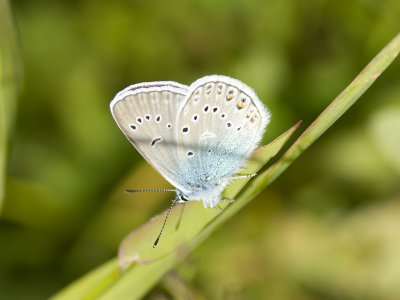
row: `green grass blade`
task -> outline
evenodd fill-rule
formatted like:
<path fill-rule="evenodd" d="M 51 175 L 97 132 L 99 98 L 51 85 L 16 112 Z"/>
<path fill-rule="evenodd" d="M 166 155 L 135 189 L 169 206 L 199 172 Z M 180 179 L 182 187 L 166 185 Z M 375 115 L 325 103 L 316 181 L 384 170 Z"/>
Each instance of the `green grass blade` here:
<path fill-rule="evenodd" d="M 188 253 L 197 243 L 211 232 L 209 224 L 215 223 L 216 219 L 225 214 L 226 209 L 222 215 L 217 209 L 205 209 L 201 202 L 190 202 L 183 205 L 177 205 L 172 209 L 161 240 L 157 247 L 153 250 L 153 244 L 165 218 L 166 211 L 148 221 L 128 235 L 121 244 L 119 251 L 119 257 L 121 266 L 126 269 L 120 276 L 116 275 L 119 267 L 115 261 L 110 262 L 90 273 L 55 296 L 54 299 L 74 299 L 78 297 L 86 299 L 96 299 L 105 293 L 113 295 L 109 299 L 120 297 L 124 290 L 133 288 L 135 292 L 129 291 L 130 295 L 138 297 L 156 282 L 155 278 L 159 279 L 163 274 L 162 270 L 167 271 L 184 253 Z M 247 166 L 243 169 L 243 173 L 253 173 L 262 168 L 271 158 L 277 154 L 301 123 L 299 122 L 268 145 L 257 148 L 253 154 Z M 237 180 L 231 184 L 230 196 L 239 192 L 245 182 Z M 229 206 L 240 205 L 236 202 Z M 116 287 L 111 288 L 115 283 Z"/>
<path fill-rule="evenodd" d="M 253 184 L 259 184 L 257 188 L 262 188 L 275 179 L 306 149 L 316 140 L 341 116 L 351 107 L 382 73 L 393 61 L 399 53 L 400 49 L 400 32 L 390 43 L 386 45 L 348 86 L 330 104 L 304 132 L 284 155 L 280 161 L 272 168 L 266 171 L 262 176 L 258 176 L 257 181 Z"/>
<path fill-rule="evenodd" d="M 279 161 L 249 182 L 236 198 L 234 203 L 227 206 L 222 214 L 209 209 L 204 209 L 200 203 L 194 202 L 174 208 L 164 236 L 157 248 L 152 249 L 152 243 L 163 222 L 163 215 L 154 218 L 135 230 L 121 245 L 122 264 L 126 266 L 133 262 L 139 262 L 144 263 L 153 261 L 149 264 L 131 264 L 125 271 L 114 277 L 117 262 L 112 262 L 112 268 L 102 276 L 97 273 L 105 269 L 100 268 L 63 291 L 54 299 L 74 299 L 78 298 L 91 299 L 137 299 L 144 295 L 157 281 L 166 272 L 178 261 L 207 237 L 217 227 L 231 217 L 275 179 L 303 152 L 320 136 L 353 104 L 390 64 L 398 54 L 400 49 L 400 35 L 397 35 L 366 67 L 355 79 L 321 114 L 286 152 Z M 270 146 L 267 150 L 275 153 L 279 151 Z M 86 282 L 90 282 L 86 288 L 82 288 Z M 181 214 L 183 206 L 186 212 Z M 77 293 L 78 290 L 86 293 Z M 238 191 L 235 190 L 232 195 Z"/>
<path fill-rule="evenodd" d="M 111 260 L 82 277 L 79 281 L 74 282 L 60 293 L 50 299 L 58 300 L 65 299 L 94 299 L 114 280 L 120 275 L 120 268 L 117 259 Z"/>
<path fill-rule="evenodd" d="M 125 267 L 133 262 L 148 263 L 163 257 L 176 250 L 187 248 L 192 241 L 196 240 L 204 228 L 225 213 L 221 214 L 217 209 L 204 209 L 202 202 L 190 202 L 183 205 L 177 205 L 172 209 L 160 243 L 155 249 L 152 248 L 154 240 L 161 227 L 166 215 L 166 211 L 162 214 L 150 220 L 145 224 L 134 231 L 122 241 L 119 251 L 120 264 Z M 299 125 L 298 123 L 268 145 L 259 147 L 253 154 L 248 164 L 244 169 L 244 173 L 252 173 L 257 171 L 263 167 L 283 146 Z M 231 184 L 230 195 L 233 196 L 239 192 L 245 182 L 237 180 Z M 237 202 L 229 206 L 235 206 L 239 205 Z M 226 202 L 220 206 L 227 206 Z"/>
<path fill-rule="evenodd" d="M 316 140 L 342 115 L 351 107 L 372 84 L 393 61 L 399 53 L 400 49 L 400 34 L 398 34 L 390 43 L 386 45 L 360 73 L 330 104 L 303 133 L 282 157 L 279 161 L 252 180 L 249 185 L 236 201 L 236 202 L 245 204 L 252 199 L 261 191 L 278 177 L 285 170 L 289 167 L 294 160 L 298 157 Z M 228 210 L 223 218 L 228 218 L 240 208 L 232 206 L 232 211 Z"/>

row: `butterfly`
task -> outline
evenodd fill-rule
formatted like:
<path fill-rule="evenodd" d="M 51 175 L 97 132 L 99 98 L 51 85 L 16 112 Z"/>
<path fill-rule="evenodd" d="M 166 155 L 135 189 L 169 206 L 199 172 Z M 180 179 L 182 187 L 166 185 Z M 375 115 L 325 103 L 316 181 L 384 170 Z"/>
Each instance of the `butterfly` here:
<path fill-rule="evenodd" d="M 221 200 L 221 193 L 238 172 L 260 142 L 266 127 L 270 120 L 270 112 L 258 98 L 254 91 L 239 80 L 220 75 L 211 75 L 200 78 L 188 86 L 172 81 L 145 82 L 132 85 L 119 92 L 110 103 L 111 112 L 120 129 L 143 157 L 168 181 L 177 189 L 175 202 L 180 203 L 193 200 L 202 201 L 206 208 L 216 207 Z"/>

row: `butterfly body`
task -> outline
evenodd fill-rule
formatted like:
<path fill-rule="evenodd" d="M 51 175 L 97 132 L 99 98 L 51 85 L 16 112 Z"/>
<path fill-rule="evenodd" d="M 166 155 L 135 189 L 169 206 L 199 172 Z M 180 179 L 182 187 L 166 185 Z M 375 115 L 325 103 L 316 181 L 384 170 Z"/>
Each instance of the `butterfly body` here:
<path fill-rule="evenodd" d="M 143 157 L 177 189 L 177 203 L 194 200 L 203 201 L 205 207 L 215 207 L 221 200 L 221 193 L 229 182 L 229 178 L 239 171 L 259 143 L 270 118 L 270 114 L 257 97 L 253 90 L 238 80 L 226 76 L 212 75 L 201 78 L 189 86 L 170 81 L 152 82 L 133 85 L 118 93 L 110 104 L 112 114 L 119 127 Z"/>

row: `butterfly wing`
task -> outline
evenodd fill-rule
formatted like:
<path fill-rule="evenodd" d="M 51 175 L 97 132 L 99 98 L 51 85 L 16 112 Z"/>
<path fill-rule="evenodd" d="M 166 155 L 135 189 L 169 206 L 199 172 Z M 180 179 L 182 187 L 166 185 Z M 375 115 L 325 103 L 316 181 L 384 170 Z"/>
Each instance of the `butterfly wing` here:
<path fill-rule="evenodd" d="M 128 139 L 142 156 L 163 176 L 172 184 L 179 189 L 183 189 L 179 183 L 181 175 L 179 171 L 177 159 L 176 134 L 177 118 L 180 107 L 187 93 L 188 87 L 179 83 L 167 81 L 157 82 L 142 83 L 130 86 L 117 94 L 110 105 L 111 112 L 117 124 Z"/>
<path fill-rule="evenodd" d="M 215 189 L 210 193 L 219 194 L 223 187 L 220 183 L 221 179 L 229 177 L 236 173 L 249 157 L 260 141 L 270 118 L 270 114 L 263 105 L 252 89 L 240 81 L 226 76 L 213 75 L 201 78 L 192 84 L 189 88 L 188 94 L 180 112 L 177 124 L 177 141 L 179 146 L 177 152 L 182 173 L 186 174 L 186 190 L 201 183 L 205 185 L 199 188 L 199 195 L 205 189 Z M 206 182 L 210 182 L 211 186 L 207 186 Z"/>

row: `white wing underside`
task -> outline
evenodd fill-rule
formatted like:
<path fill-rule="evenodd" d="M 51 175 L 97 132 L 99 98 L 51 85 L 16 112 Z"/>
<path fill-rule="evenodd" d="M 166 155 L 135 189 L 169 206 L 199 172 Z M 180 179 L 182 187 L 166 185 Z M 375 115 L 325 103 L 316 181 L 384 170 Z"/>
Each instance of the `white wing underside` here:
<path fill-rule="evenodd" d="M 214 75 L 204 77 L 193 83 L 190 87 L 174 82 L 157 82 L 143 83 L 131 86 L 118 93 L 110 105 L 113 116 L 120 128 L 135 147 L 152 166 L 172 184 L 185 195 L 188 200 L 203 200 L 206 207 L 214 207 L 220 200 L 220 194 L 225 185 L 221 183 L 221 179 L 234 175 L 242 166 L 258 144 L 270 119 L 270 115 L 252 89 L 239 81 L 225 76 Z"/>

